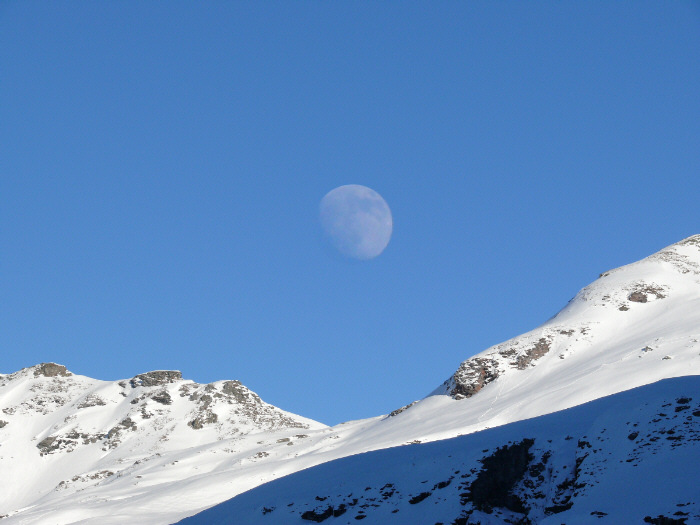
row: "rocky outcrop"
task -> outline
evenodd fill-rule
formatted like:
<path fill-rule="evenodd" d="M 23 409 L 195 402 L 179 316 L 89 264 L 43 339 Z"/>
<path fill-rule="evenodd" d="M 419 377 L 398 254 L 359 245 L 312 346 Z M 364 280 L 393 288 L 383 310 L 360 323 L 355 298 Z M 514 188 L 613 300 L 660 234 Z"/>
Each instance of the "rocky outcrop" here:
<path fill-rule="evenodd" d="M 172 399 L 170 395 L 167 391 L 163 390 L 152 395 L 151 399 L 156 402 L 164 405 L 168 405 L 172 404 Z"/>
<path fill-rule="evenodd" d="M 106 402 L 98 396 L 94 394 L 89 394 L 76 408 L 81 409 L 88 408 L 98 406 L 105 406 Z"/>
<path fill-rule="evenodd" d="M 515 361 L 515 366 L 520 370 L 526 369 L 532 362 L 542 357 L 547 353 L 548 353 L 551 347 L 551 339 L 542 337 L 531 347 L 525 350 L 524 354 L 518 356 Z"/>
<path fill-rule="evenodd" d="M 309 428 L 305 424 L 264 403 L 259 396 L 250 390 L 237 380 L 232 380 L 202 385 L 195 383 L 184 383 L 178 389 L 180 397 L 187 397 L 189 401 L 194 402 L 195 408 L 190 413 L 187 425 L 194 430 L 199 430 L 208 425 L 217 423 L 223 428 L 223 423 L 228 423 L 232 433 L 238 433 L 238 423 L 246 421 L 266 429 L 287 428 Z"/>
<path fill-rule="evenodd" d="M 35 366 L 34 369 L 34 376 L 37 377 L 41 376 L 48 377 L 58 377 L 56 376 L 67 377 L 74 375 L 67 370 L 65 366 L 54 363 L 42 363 Z"/>
<path fill-rule="evenodd" d="M 243 386 L 241 382 L 237 380 L 233 380 L 231 381 L 224 381 L 222 388 L 222 393 L 227 396 L 235 402 L 244 403 L 252 402 L 256 404 L 262 403 L 259 397 L 244 386 Z"/>
<path fill-rule="evenodd" d="M 642 284 L 635 289 L 628 297 L 629 300 L 633 302 L 644 303 L 648 302 L 649 297 L 653 295 L 657 299 L 662 299 L 666 297 L 665 291 L 663 287 L 657 285 L 651 284 L 646 285 Z"/>
<path fill-rule="evenodd" d="M 218 415 L 209 410 L 205 410 L 200 413 L 201 414 L 192 420 L 188 422 L 188 426 L 196 430 L 202 429 L 206 424 L 210 424 L 218 422 Z"/>
<path fill-rule="evenodd" d="M 476 357 L 463 362 L 455 373 L 452 378 L 452 387 L 449 394 L 456 399 L 461 399 L 468 398 L 476 394 L 485 386 L 494 380 L 499 376 L 498 363 L 495 359 L 484 357 Z"/>
<path fill-rule="evenodd" d="M 415 405 L 419 401 L 415 401 L 413 402 L 393 411 L 389 413 L 387 417 L 394 417 L 405 411 Z"/>
<path fill-rule="evenodd" d="M 171 383 L 182 380 L 182 375 L 180 371 L 158 370 L 160 371 L 153 371 L 138 375 L 131 379 L 130 383 L 133 388 L 140 386 L 148 387 L 165 385 Z"/>
<path fill-rule="evenodd" d="M 528 510 L 522 500 L 514 491 L 516 484 L 522 480 L 533 458 L 529 451 L 534 443 L 534 439 L 524 439 L 522 442 L 504 446 L 498 449 L 491 455 L 486 457 L 481 460 L 483 467 L 464 496 L 465 500 L 472 502 L 476 509 L 490 513 L 494 507 L 504 508 L 517 513 L 525 514 Z"/>
<path fill-rule="evenodd" d="M 545 329 L 527 336 L 508 341 L 495 347 L 494 351 L 484 355 L 471 358 L 463 362 L 453 376 L 444 383 L 447 390 L 447 394 L 458 400 L 468 398 L 476 394 L 504 373 L 510 369 L 524 370 L 532 366 L 534 362 L 540 359 L 551 351 L 554 341 L 558 338 L 565 340 L 573 336 L 576 331 L 572 329 L 557 328 L 559 329 Z"/>
<path fill-rule="evenodd" d="M 53 436 L 49 436 L 40 441 L 37 445 L 37 447 L 40 451 L 42 456 L 51 452 L 58 449 L 57 437 Z"/>
<path fill-rule="evenodd" d="M 76 428 L 64 434 L 49 436 L 43 439 L 36 445 L 40 452 L 41 456 L 51 454 L 59 451 L 72 452 L 78 446 L 92 444 L 102 441 L 105 436 L 98 434 L 92 434 L 85 432 L 80 432 Z"/>

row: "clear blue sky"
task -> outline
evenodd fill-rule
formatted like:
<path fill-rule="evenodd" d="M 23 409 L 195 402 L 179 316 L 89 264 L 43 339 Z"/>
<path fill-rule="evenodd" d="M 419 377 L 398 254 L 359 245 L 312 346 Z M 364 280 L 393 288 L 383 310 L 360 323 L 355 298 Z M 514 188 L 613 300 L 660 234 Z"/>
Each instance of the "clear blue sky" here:
<path fill-rule="evenodd" d="M 700 230 L 700 4 L 696 2 L 58 2 L 4 1 L 0 7 L 0 371 L 6 373 L 44 361 L 60 362 L 76 373 L 112 380 L 154 369 L 177 369 L 198 382 L 237 378 L 274 405 L 328 423 L 382 414 L 429 393 L 472 354 L 543 323 L 601 272 L 638 259 Z M 392 209 L 395 234 L 382 256 L 365 262 L 343 259 L 324 243 L 318 218 L 318 202 L 331 188 L 358 183 L 379 191 Z"/>

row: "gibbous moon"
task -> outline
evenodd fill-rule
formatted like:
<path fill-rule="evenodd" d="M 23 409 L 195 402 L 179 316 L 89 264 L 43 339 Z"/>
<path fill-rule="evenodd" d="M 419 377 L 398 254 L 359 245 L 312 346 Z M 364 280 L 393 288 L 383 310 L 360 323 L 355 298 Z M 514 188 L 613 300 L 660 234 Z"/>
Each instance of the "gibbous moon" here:
<path fill-rule="evenodd" d="M 365 186 L 352 184 L 337 187 L 325 195 L 320 203 L 320 219 L 323 229 L 332 243 L 342 254 L 356 259 L 365 260 L 371 259 L 381 254 L 388 244 L 392 234 L 393 224 L 391 212 L 385 200 L 375 191 Z"/>

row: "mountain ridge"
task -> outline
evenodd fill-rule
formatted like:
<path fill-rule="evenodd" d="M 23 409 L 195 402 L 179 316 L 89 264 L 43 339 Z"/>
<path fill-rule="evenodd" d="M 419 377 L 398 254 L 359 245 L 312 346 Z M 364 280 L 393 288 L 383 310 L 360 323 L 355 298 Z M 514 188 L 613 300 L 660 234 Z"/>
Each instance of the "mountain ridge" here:
<path fill-rule="evenodd" d="M 278 478 L 342 458 L 382 449 L 450 439 L 544 416 L 666 379 L 700 373 L 700 235 L 694 235 L 631 264 L 605 272 L 595 281 L 581 290 L 560 312 L 535 329 L 470 357 L 441 385 L 425 397 L 391 413 L 329 427 L 267 404 L 238 381 L 218 381 L 204 386 L 182 378 L 179 371 L 150 371 L 121 381 L 100 381 L 73 374 L 60 364 L 43 363 L 0 378 L 0 466 L 14 481 L 0 497 L 0 512 L 6 523 L 43 523 L 48 514 L 54 523 L 122 523 L 129 520 L 147 524 L 171 523 Z"/>
<path fill-rule="evenodd" d="M 560 411 L 445 440 L 377 450 L 328 462 L 258 487 L 179 523 L 183 525 L 229 525 L 233 523 L 258 523 L 266 525 L 297 523 L 349 524 L 361 520 L 365 524 L 450 523 L 454 525 L 519 523 L 532 524 L 588 523 L 600 520 L 605 523 L 700 523 L 700 499 L 697 492 L 697 473 L 686 467 L 700 460 L 700 375 L 666 379 Z"/>
<path fill-rule="evenodd" d="M 238 381 L 219 381 L 203 385 L 184 379 L 179 371 L 160 370 L 138 374 L 127 380 L 101 381 L 74 374 L 61 365 L 54 363 L 42 363 L 11 374 L 0 375 L 1 424 L 0 433 L 0 464 L 4 473 L 13 475 L 13 483 L 0 493 L 0 515 L 12 510 L 8 506 L 31 502 L 58 492 L 63 494 L 75 487 L 129 473 L 124 456 L 131 457 L 133 467 L 156 455 L 261 433 L 299 434 L 311 428 L 326 428 L 322 424 L 284 411 L 266 403 Z"/>
<path fill-rule="evenodd" d="M 665 264 L 681 274 L 690 274 L 691 278 L 685 280 L 700 285 L 700 235 L 693 235 L 661 250 L 639 261 L 601 273 L 598 280 L 585 287 L 558 313 L 537 329 L 494 346 L 464 361 L 457 370 L 435 393 L 446 392 L 453 397 L 459 399 L 472 396 L 505 371 L 503 360 L 497 357 L 510 359 L 509 367 L 522 370 L 549 352 L 557 335 L 571 337 L 577 328 L 584 336 L 590 326 L 566 327 L 566 317 L 570 318 L 572 309 L 581 309 L 581 304 L 591 302 L 597 307 L 615 308 L 620 312 L 627 312 L 639 305 L 667 298 L 669 285 L 654 283 L 654 273 L 650 267 Z M 611 276 L 620 278 L 623 273 L 621 281 L 612 293 L 602 280 Z M 527 336 L 540 330 L 540 334 L 519 349 L 514 348 Z M 631 270 L 638 272 L 634 278 L 630 279 L 623 275 Z M 644 280 L 637 274 L 641 267 L 644 271 Z M 589 322 L 600 322 L 599 315 Z M 616 320 L 607 313 L 609 322 Z"/>

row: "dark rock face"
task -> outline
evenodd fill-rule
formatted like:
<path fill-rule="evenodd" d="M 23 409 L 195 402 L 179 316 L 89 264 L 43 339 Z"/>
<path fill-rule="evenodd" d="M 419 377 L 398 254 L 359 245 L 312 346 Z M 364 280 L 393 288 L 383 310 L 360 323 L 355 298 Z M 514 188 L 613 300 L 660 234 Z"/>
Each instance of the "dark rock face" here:
<path fill-rule="evenodd" d="M 633 293 L 629 295 L 628 299 L 633 302 L 644 303 L 646 303 L 648 299 L 646 294 L 642 292 L 633 292 Z"/>
<path fill-rule="evenodd" d="M 470 397 L 479 392 L 485 386 L 497 378 L 499 374 L 497 369 L 498 364 L 494 359 L 484 358 L 472 358 L 462 363 L 453 377 L 454 385 L 450 393 L 450 395 L 456 399 L 461 399 Z"/>
<path fill-rule="evenodd" d="M 337 507 L 329 506 L 322 510 L 318 509 L 305 511 L 301 516 L 301 520 L 316 522 L 322 522 L 331 517 L 340 517 L 347 511 L 347 507 L 345 504 L 341 504 Z M 315 498 L 322 501 L 327 498 Z M 263 509 L 264 515 L 266 513 Z"/>
<path fill-rule="evenodd" d="M 482 460 L 483 468 L 471 485 L 467 499 L 473 502 L 475 508 L 489 513 L 495 507 L 505 508 L 518 513 L 524 514 L 528 511 L 519 497 L 513 493 L 514 486 L 524 477 L 532 457 L 528 452 L 534 443 L 533 439 L 524 439 L 522 442 L 505 446 L 496 450 L 492 455 L 486 457 Z"/>
<path fill-rule="evenodd" d="M 153 371 L 138 375 L 131 379 L 130 383 L 132 387 L 143 386 L 147 387 L 165 385 L 182 379 L 182 375 L 180 371 L 168 371 L 162 370 L 160 371 Z"/>
<path fill-rule="evenodd" d="M 188 423 L 188 426 L 196 430 L 203 428 L 205 424 L 209 424 L 218 422 L 218 418 L 217 414 L 209 411 L 202 414 L 198 417 Z"/>
<path fill-rule="evenodd" d="M 3 420 L 0 420 L 0 429 L 4 427 L 8 424 L 8 422 Z"/>
<path fill-rule="evenodd" d="M 57 437 L 49 436 L 41 441 L 37 444 L 37 448 L 41 451 L 41 455 L 47 454 L 57 449 L 59 445 L 56 443 Z"/>
<path fill-rule="evenodd" d="M 417 403 L 417 401 L 415 401 L 411 403 L 393 411 L 389 413 L 387 417 L 394 417 L 408 409 Z"/>
<path fill-rule="evenodd" d="M 41 376 L 50 377 L 57 377 L 55 376 L 68 377 L 74 374 L 68 371 L 65 366 L 54 363 L 41 363 L 35 367 L 34 372 L 35 377 Z"/>
<path fill-rule="evenodd" d="M 426 491 L 420 493 L 409 500 L 409 504 L 416 504 L 421 502 L 427 498 L 432 494 L 432 492 Z"/>
<path fill-rule="evenodd" d="M 522 370 L 528 367 L 529 364 L 545 355 L 550 349 L 551 344 L 550 341 L 543 337 L 538 340 L 533 347 L 526 350 L 524 355 L 517 357 L 515 364 L 518 369 Z"/>
<path fill-rule="evenodd" d="M 322 522 L 333 515 L 333 507 L 329 506 L 324 510 L 320 512 L 314 511 L 312 510 L 304 512 L 301 517 L 303 520 L 315 522 Z"/>
<path fill-rule="evenodd" d="M 152 399 L 157 402 L 164 405 L 168 405 L 172 404 L 172 399 L 170 395 L 167 391 L 161 391 L 163 392 L 159 392 L 150 397 Z"/>
<path fill-rule="evenodd" d="M 687 518 L 679 518 L 677 519 L 660 515 L 656 517 L 645 516 L 644 521 L 645 523 L 649 523 L 653 525 L 666 525 L 683 524 L 687 523 Z"/>
<path fill-rule="evenodd" d="M 231 381 L 227 381 L 223 383 L 222 392 L 231 397 L 238 403 L 243 403 L 250 402 L 252 397 L 250 391 L 237 380 L 233 380 Z M 260 399 L 255 395 L 252 400 L 255 403 L 260 404 Z"/>

